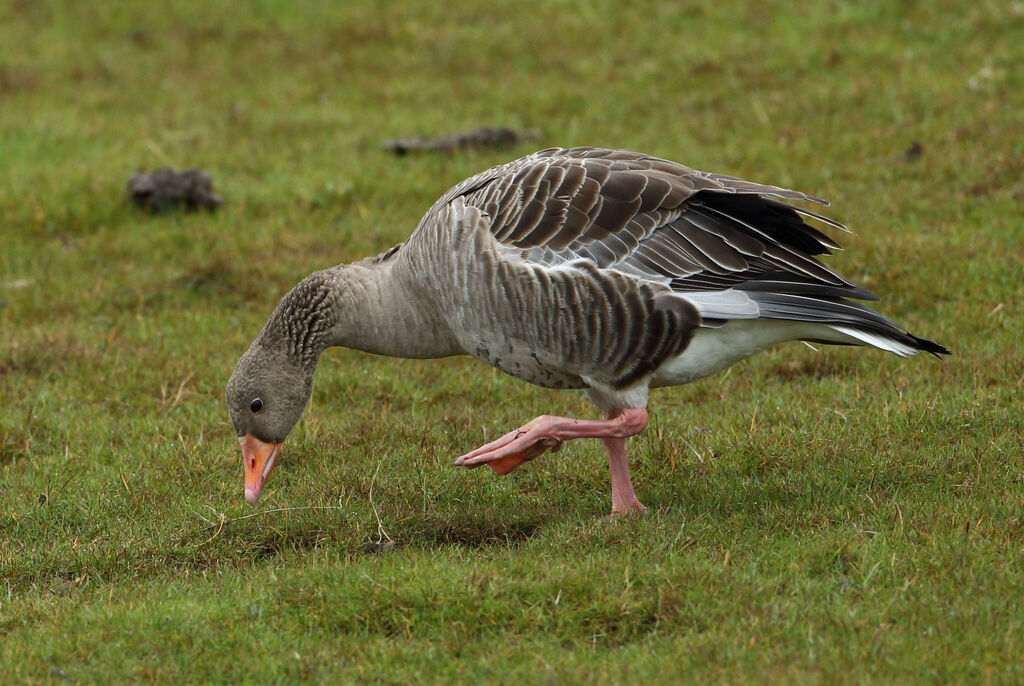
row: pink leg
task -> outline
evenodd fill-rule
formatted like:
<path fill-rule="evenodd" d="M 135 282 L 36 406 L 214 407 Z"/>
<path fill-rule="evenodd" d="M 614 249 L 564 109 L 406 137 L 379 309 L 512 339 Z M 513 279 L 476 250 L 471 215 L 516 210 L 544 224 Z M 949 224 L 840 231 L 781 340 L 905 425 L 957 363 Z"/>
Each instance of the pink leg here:
<path fill-rule="evenodd" d="M 495 473 L 504 474 L 550 450 L 557 451 L 564 441 L 579 438 L 604 438 L 612 469 L 613 502 L 615 492 L 620 492 L 628 512 L 642 507 L 636 499 L 628 474 L 628 464 L 625 459 L 625 438 L 637 434 L 646 427 L 648 420 L 647 411 L 641 408 L 629 408 L 605 413 L 605 420 L 584 420 L 544 415 L 536 418 L 519 429 L 453 460 L 452 464 L 472 468 L 487 464 Z M 609 446 L 609 441 L 618 442 L 622 457 L 613 459 L 613 448 Z"/>
<path fill-rule="evenodd" d="M 612 516 L 631 514 L 635 512 L 647 513 L 647 509 L 636 497 L 630 477 L 625 438 L 603 438 L 607 454 L 611 477 L 612 499 Z M 605 413 L 606 419 L 612 419 L 621 414 L 621 409 Z"/>

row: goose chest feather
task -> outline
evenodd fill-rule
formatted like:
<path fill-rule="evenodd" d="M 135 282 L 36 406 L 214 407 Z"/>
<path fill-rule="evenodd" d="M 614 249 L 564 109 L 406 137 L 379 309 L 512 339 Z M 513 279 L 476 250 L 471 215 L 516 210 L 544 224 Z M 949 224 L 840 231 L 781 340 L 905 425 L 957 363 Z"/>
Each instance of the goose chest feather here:
<path fill-rule="evenodd" d="M 692 382 L 778 343 L 795 340 L 874 347 L 902 356 L 949 353 L 943 346 L 916 336 L 858 301 L 877 299 L 818 260 L 840 246 L 817 227 L 846 230 L 841 224 L 793 202 L 826 204 L 804 193 L 690 169 L 677 163 L 619 149 L 547 149 L 483 172 L 453 187 L 432 206 L 408 240 L 379 256 L 313 273 L 284 297 L 236 367 L 227 387 L 226 404 L 243 451 L 246 500 L 255 505 L 285 439 L 309 400 L 318 357 L 329 346 L 343 346 L 383 355 L 418 358 L 469 354 L 517 378 L 548 388 L 582 388 L 604 416 L 596 421 L 543 415 L 490 443 L 455 459 L 452 464 L 473 468 L 485 464 L 501 475 L 574 438 L 601 438 L 608 454 L 614 515 L 642 511 L 629 476 L 625 440 L 646 428 L 648 388 Z"/>

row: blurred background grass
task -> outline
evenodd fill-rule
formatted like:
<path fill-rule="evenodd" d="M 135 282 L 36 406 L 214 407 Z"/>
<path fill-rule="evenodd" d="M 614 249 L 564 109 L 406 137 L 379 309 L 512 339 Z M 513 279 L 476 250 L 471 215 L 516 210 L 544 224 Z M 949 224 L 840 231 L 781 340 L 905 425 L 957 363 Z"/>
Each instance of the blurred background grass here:
<path fill-rule="evenodd" d="M 695 681 L 1014 681 L 1020 678 L 1022 449 L 1021 199 L 1024 194 L 1024 4 L 1017 2 L 522 2 L 503 7 L 483 2 L 38 3 L 15 0 L 0 5 L 0 631 L 0 680 L 294 681 L 299 680 L 675 683 Z M 615 145 L 825 197 L 855 233 L 831 263 L 884 298 L 880 308 L 915 332 L 953 348 L 953 359 L 899 361 L 871 351 L 780 348 L 697 385 L 653 394 L 653 426 L 633 443 L 635 481 L 650 518 L 607 524 L 607 469 L 598 445 L 576 444 L 505 479 L 449 469 L 449 458 L 541 412 L 590 415 L 581 396 L 531 388 L 467 359 L 403 362 L 334 349 L 324 356 L 311 409 L 289 441 L 260 508 L 336 508 L 278 511 L 225 525 L 217 522 L 245 514 L 237 449 L 220 399 L 231 368 L 282 293 L 310 270 L 374 254 L 404 239 L 439 193 L 471 173 L 548 145 Z M 204 168 L 227 203 L 219 213 L 149 217 L 129 205 L 123 185 L 132 171 L 162 166 Z M 544 131 L 543 141 L 513 149 L 396 157 L 379 149 L 383 139 L 505 125 Z M 380 556 L 365 552 L 382 528 L 401 545 Z"/>

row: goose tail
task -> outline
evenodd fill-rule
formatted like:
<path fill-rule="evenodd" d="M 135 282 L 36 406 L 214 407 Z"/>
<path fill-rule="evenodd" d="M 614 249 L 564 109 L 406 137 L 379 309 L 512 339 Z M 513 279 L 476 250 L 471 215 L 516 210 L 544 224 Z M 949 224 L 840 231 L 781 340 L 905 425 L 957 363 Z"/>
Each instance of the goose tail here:
<path fill-rule="evenodd" d="M 815 296 L 787 293 L 776 293 L 761 291 L 748 291 L 748 295 L 758 305 L 758 318 L 775 319 L 821 324 L 816 329 L 824 334 L 821 339 L 807 339 L 814 343 L 868 345 L 904 357 L 911 356 L 920 352 L 926 352 L 938 357 L 951 354 L 951 350 L 936 342 L 915 336 L 897 323 L 859 303 L 835 296 Z"/>

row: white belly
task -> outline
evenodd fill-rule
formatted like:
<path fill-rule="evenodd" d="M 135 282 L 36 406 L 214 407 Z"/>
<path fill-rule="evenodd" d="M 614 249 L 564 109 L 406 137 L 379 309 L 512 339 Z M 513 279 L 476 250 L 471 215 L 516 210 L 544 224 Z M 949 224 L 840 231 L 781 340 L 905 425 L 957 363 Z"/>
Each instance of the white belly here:
<path fill-rule="evenodd" d="M 775 344 L 787 341 L 803 339 L 822 339 L 843 340 L 830 327 L 813 323 L 763 319 L 730 320 L 720 328 L 705 328 L 699 329 L 683 353 L 666 361 L 653 374 L 651 387 L 679 385 L 692 382 L 720 371 Z"/>

